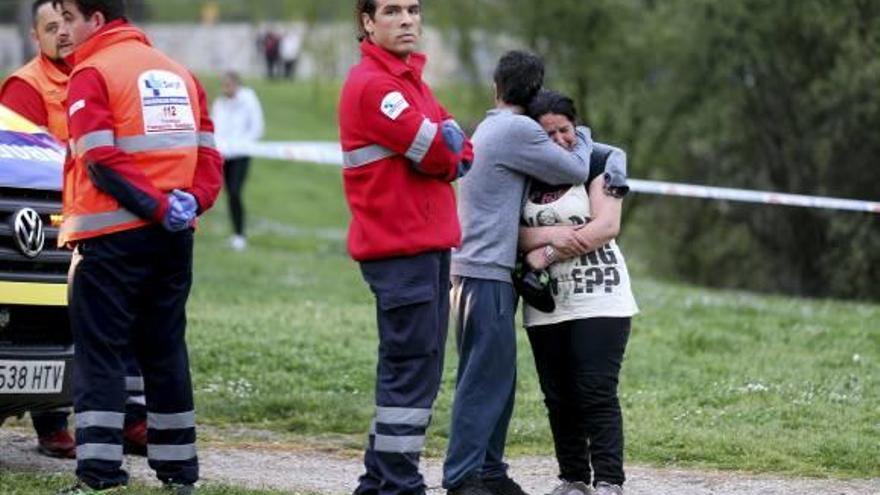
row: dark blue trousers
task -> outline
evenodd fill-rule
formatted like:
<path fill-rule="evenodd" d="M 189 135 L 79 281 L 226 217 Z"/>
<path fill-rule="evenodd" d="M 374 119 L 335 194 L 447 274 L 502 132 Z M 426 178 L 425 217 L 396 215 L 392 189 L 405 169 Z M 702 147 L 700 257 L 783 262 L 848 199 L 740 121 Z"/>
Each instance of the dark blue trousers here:
<path fill-rule="evenodd" d="M 185 306 L 191 286 L 193 235 L 192 230 L 170 233 L 159 227 L 145 227 L 85 240 L 77 246 L 69 277 L 69 306 L 75 346 L 73 384 L 76 419 L 77 476 L 89 486 L 99 489 L 128 483 L 128 474 L 122 469 L 127 367 L 125 357 L 131 348 L 143 373 L 148 425 L 148 461 L 160 480 L 167 483 L 194 483 L 198 478 L 193 400 L 186 344 L 184 338 L 186 322 Z"/>
<path fill-rule="evenodd" d="M 125 378 L 127 398 L 125 412 L 125 425 L 146 419 L 146 408 L 144 394 L 144 385 L 139 366 L 133 353 L 129 352 L 124 357 L 126 372 Z M 68 429 L 68 419 L 71 413 L 69 406 L 45 411 L 30 411 L 33 425 L 38 437 L 43 437 L 51 435 L 58 431 Z"/>
<path fill-rule="evenodd" d="M 375 391 L 376 413 L 370 431 L 364 462 L 366 473 L 360 477 L 356 495 L 424 494 L 426 486 L 418 468 L 433 405 L 441 383 L 449 309 L 449 274 L 450 252 L 444 251 L 361 263 L 362 274 L 376 298 L 379 341 L 377 375 Z"/>
<path fill-rule="evenodd" d="M 146 419 L 146 401 L 144 393 L 144 380 L 138 363 L 134 353 L 130 352 L 123 357 L 125 368 L 125 388 L 127 397 L 125 407 L 125 426 Z"/>
<path fill-rule="evenodd" d="M 41 411 L 30 411 L 32 422 L 38 437 L 46 437 L 58 431 L 68 429 L 68 419 L 70 412 L 68 407 Z"/>
<path fill-rule="evenodd" d="M 453 489 L 469 478 L 497 479 L 506 476 L 508 466 L 503 461 L 505 442 L 515 400 L 516 366 L 515 317 L 518 299 L 512 284 L 498 281 L 460 277 L 454 277 L 452 291 L 452 310 L 456 331 L 459 361 L 447 455 L 444 465 L 443 487 Z"/>

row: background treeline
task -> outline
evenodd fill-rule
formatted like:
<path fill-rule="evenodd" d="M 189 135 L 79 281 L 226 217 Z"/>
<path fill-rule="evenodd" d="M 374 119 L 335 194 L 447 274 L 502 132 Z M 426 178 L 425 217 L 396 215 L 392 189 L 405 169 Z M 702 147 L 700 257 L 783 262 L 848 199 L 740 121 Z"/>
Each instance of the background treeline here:
<path fill-rule="evenodd" d="M 876 0 L 596 0 L 423 0 L 427 24 L 441 27 L 463 66 L 461 78 L 450 85 L 468 81 L 472 91 L 457 92 L 475 116 L 488 104 L 486 42 L 528 47 L 547 58 L 550 84 L 571 94 L 597 138 L 628 149 L 632 177 L 870 200 L 880 200 L 880 50 L 880 3 Z M 631 259 L 657 275 L 713 286 L 736 287 L 808 295 L 880 300 L 880 215 L 634 195 L 627 202 L 623 241 Z M 207 9 L 219 13 L 218 21 L 284 21 L 298 19 L 313 23 L 351 20 L 352 0 L 128 0 L 140 21 L 197 21 Z M 0 0 L 9 11 L 13 2 Z"/>
<path fill-rule="evenodd" d="M 873 0 L 556 0 L 550 3 L 527 0 L 447 0 L 431 4 L 466 58 L 480 29 L 515 37 L 547 58 L 552 84 L 574 96 L 585 119 L 599 139 L 624 146 L 629 151 L 631 176 L 712 185 L 877 200 L 880 188 L 880 2 Z M 650 270 L 705 285 L 737 287 L 814 296 L 880 299 L 880 219 L 878 215 L 634 195 L 629 201 L 624 236 L 627 251 L 646 262 Z"/>

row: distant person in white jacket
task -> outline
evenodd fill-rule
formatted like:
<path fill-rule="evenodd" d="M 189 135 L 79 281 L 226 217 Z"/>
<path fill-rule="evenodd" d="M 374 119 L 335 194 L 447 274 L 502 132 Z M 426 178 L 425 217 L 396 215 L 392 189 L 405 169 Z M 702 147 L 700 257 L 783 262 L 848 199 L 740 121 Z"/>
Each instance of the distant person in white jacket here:
<path fill-rule="evenodd" d="M 253 89 L 242 86 L 240 76 L 234 72 L 229 72 L 224 75 L 222 83 L 222 95 L 214 101 L 211 114 L 215 127 L 215 138 L 224 160 L 224 178 L 234 233 L 230 241 L 231 248 L 238 251 L 244 250 L 247 246 L 244 217 L 245 213 L 242 198 L 243 188 L 251 161 L 248 146 L 261 138 L 264 131 L 264 121 L 262 108 L 259 100 Z"/>
<path fill-rule="evenodd" d="M 294 78 L 298 60 L 300 54 L 302 39 L 302 34 L 298 31 L 287 31 L 281 39 L 280 48 L 280 56 L 283 68 L 284 78 L 290 80 Z"/>

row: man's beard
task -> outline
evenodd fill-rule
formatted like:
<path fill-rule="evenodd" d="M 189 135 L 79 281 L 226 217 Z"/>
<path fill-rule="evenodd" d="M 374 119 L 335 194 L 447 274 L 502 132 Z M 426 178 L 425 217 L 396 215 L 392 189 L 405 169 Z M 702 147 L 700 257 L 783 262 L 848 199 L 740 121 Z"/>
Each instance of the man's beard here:
<path fill-rule="evenodd" d="M 59 64 L 64 63 L 64 58 L 61 54 L 61 49 L 60 47 L 56 47 L 56 51 L 51 55 L 48 58 L 52 61 Z"/>

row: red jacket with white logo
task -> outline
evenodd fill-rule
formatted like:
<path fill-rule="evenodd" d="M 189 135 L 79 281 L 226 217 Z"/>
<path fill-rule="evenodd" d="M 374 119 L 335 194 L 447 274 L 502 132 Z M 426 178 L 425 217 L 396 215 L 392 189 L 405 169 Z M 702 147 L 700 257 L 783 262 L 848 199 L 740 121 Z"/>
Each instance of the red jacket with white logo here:
<path fill-rule="evenodd" d="M 456 179 L 462 162 L 471 162 L 473 157 L 471 143 L 465 137 L 462 148 L 447 145 L 441 127 L 453 118 L 439 103 L 421 77 L 426 58 L 421 54 L 413 54 L 405 61 L 366 40 L 361 45 L 362 61 L 351 69 L 342 91 L 339 109 L 340 136 L 345 165 L 343 175 L 345 193 L 352 215 L 348 236 L 348 249 L 354 260 L 363 261 L 413 255 L 429 251 L 444 250 L 459 246 L 461 235 L 456 209 L 454 191 L 450 183 Z"/>

